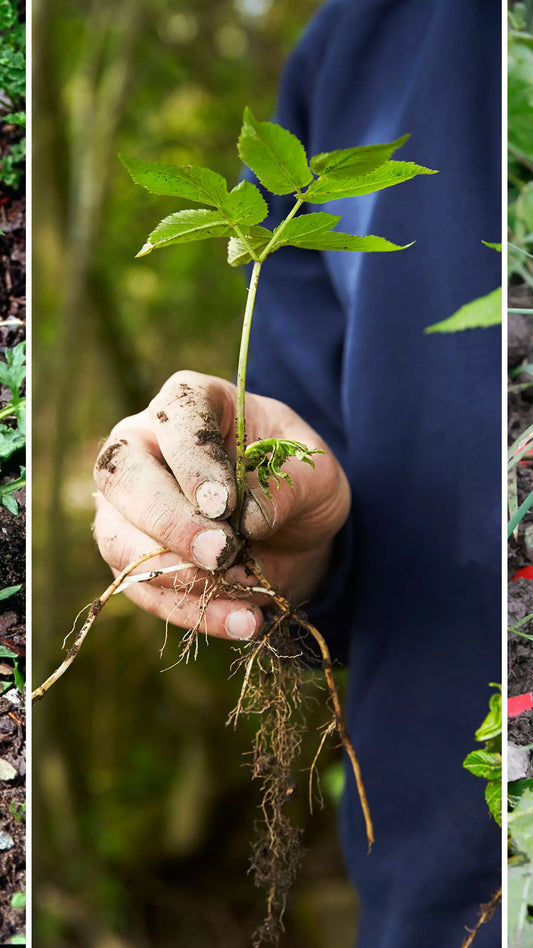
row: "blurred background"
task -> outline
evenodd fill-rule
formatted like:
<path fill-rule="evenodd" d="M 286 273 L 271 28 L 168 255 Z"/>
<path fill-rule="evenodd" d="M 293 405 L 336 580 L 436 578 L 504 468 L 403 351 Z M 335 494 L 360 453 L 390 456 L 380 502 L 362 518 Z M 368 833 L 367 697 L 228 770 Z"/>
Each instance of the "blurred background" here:
<path fill-rule="evenodd" d="M 318 5 L 317 0 L 234 0 L 196 0 L 185 5 L 169 0 L 35 0 L 33 41 L 34 83 L 34 612 L 34 687 L 62 661 L 61 644 L 78 611 L 107 587 L 110 578 L 92 540 L 92 466 L 100 442 L 119 418 L 142 408 L 171 373 L 182 367 L 233 377 L 245 294 L 243 275 L 225 265 L 225 242 L 193 243 L 135 260 L 135 254 L 158 219 L 186 204 L 135 189 L 115 155 L 212 166 L 236 184 L 240 168 L 235 145 L 245 104 L 262 120 L 272 115 L 281 65 Z M 178 633 L 174 630 L 161 660 L 164 626 L 117 596 L 102 614 L 73 667 L 34 710 L 34 948 L 245 948 L 263 913 L 263 898 L 247 875 L 250 836 L 258 813 L 258 795 L 242 755 L 250 748 L 251 731 L 244 720 L 236 733 L 223 726 L 240 690 L 240 680 L 227 678 L 233 654 L 227 643 L 211 642 L 195 663 L 160 673 L 178 657 Z M 305 827 L 306 861 L 287 914 L 286 948 L 345 948 L 353 943 L 357 899 L 343 875 L 336 830 L 340 772 L 337 752 L 323 758 L 322 783 L 327 805 L 310 819 L 306 802 L 306 774 L 302 772 L 293 814 Z M 301 767 L 309 767 L 316 748 L 314 735 L 304 749 Z"/>

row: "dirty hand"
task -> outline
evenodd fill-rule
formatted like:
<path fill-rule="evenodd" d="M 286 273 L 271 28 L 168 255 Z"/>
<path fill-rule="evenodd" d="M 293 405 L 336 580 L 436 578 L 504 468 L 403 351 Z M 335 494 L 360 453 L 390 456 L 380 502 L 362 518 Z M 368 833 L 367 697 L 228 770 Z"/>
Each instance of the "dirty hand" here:
<path fill-rule="evenodd" d="M 236 386 L 222 379 L 182 370 L 171 377 L 145 411 L 122 420 L 114 429 L 101 450 L 94 469 L 98 492 L 95 534 L 101 554 L 117 575 L 130 561 L 158 546 L 166 546 L 171 551 L 149 561 L 141 570 L 154 570 L 174 564 L 191 563 L 192 567 L 127 587 L 127 595 L 145 610 L 188 630 L 196 625 L 210 572 L 220 568 L 229 582 L 255 584 L 242 565 L 232 566 L 239 544 L 230 521 L 237 500 L 234 470 Z M 325 572 L 333 537 L 347 519 L 350 503 L 350 488 L 341 467 L 320 437 L 295 412 L 281 402 L 261 396 L 246 395 L 247 443 L 270 437 L 293 439 L 326 453 L 314 455 L 315 468 L 292 458 L 282 467 L 291 477 L 293 487 L 283 480 L 278 491 L 271 481 L 272 500 L 260 488 L 254 473 L 247 474 L 248 488 L 239 529 L 250 541 L 250 550 L 268 580 L 297 605 L 309 597 Z M 268 601 L 264 594 L 255 594 L 244 602 L 219 595 L 208 606 L 199 629 L 220 637 L 250 639 L 262 625 L 261 607 Z"/>

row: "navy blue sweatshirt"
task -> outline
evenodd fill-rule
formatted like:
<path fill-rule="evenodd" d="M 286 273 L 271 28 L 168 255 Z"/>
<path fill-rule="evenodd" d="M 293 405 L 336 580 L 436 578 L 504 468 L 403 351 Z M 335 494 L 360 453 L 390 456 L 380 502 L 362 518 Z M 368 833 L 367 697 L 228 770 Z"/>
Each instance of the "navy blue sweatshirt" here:
<path fill-rule="evenodd" d="M 339 538 L 328 577 L 313 607 L 313 616 L 339 656 L 349 655 L 348 722 L 361 763 L 375 825 L 376 845 L 368 857 L 358 799 L 349 775 L 342 805 L 341 834 L 347 869 L 363 900 L 357 948 L 460 948 L 466 926 L 474 927 L 479 902 L 487 902 L 499 884 L 500 833 L 485 807 L 483 782 L 462 769 L 462 760 L 475 745 L 474 733 L 486 713 L 491 681 L 500 681 L 501 488 L 500 481 L 500 328 L 426 335 L 423 328 L 449 316 L 463 304 L 500 284 L 501 256 L 481 243 L 500 240 L 500 3 L 485 0 L 329 0 L 312 21 L 288 63 L 281 86 L 277 121 L 297 133 L 310 155 L 339 148 L 390 141 L 409 131 L 412 137 L 394 158 L 414 161 L 440 171 L 368 196 L 308 208 L 343 214 L 339 229 L 353 234 L 377 234 L 402 245 L 415 239 L 415 246 L 401 252 L 360 254 L 282 250 L 268 260 L 262 271 L 251 344 L 250 389 L 286 401 L 326 438 L 348 475 L 354 497 L 350 519 Z M 476 948 L 496 948 L 501 942 L 497 918 L 477 935 Z M 271 201 L 271 224 L 286 214 L 293 202 L 291 197 Z"/>

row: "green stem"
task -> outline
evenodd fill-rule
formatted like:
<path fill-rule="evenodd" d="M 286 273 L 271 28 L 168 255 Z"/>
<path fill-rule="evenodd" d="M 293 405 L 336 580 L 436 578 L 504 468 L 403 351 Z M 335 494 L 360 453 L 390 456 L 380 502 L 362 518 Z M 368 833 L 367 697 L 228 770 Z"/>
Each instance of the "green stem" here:
<path fill-rule="evenodd" d="M 240 240 L 241 240 L 254 262 L 256 259 L 253 249 L 249 243 L 247 238 L 240 228 L 237 224 L 232 224 L 232 226 Z"/>
<path fill-rule="evenodd" d="M 295 215 L 304 202 L 304 197 L 298 197 L 294 206 L 291 211 L 278 227 L 275 233 L 260 257 L 260 262 L 263 262 L 271 251 L 274 245 L 275 245 L 279 242 L 279 238 L 288 223 Z"/>
<path fill-rule="evenodd" d="M 239 358 L 237 384 L 236 429 L 236 467 L 237 501 L 235 515 L 235 522 L 238 527 L 240 520 L 245 492 L 245 459 L 246 441 L 245 418 L 245 400 L 246 372 L 251 324 L 257 288 L 262 261 L 255 261 L 249 286 L 247 299 L 242 328 Z"/>
<path fill-rule="evenodd" d="M 16 404 L 10 403 L 2 409 L 0 411 L 0 419 L 15 415 L 18 408 L 25 403 L 25 399 L 19 399 Z"/>

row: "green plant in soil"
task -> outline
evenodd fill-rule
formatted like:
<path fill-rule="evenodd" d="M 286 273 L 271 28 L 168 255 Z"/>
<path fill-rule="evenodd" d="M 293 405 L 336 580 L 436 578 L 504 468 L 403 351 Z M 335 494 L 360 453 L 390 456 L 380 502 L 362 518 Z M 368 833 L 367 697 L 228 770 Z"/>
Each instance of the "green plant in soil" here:
<path fill-rule="evenodd" d="M 0 464 L 10 458 L 15 452 L 25 448 L 26 442 L 25 424 L 26 420 L 26 399 L 21 393 L 26 377 L 26 367 L 25 363 L 26 345 L 24 341 L 13 348 L 4 350 L 5 363 L 0 361 L 0 384 L 9 389 L 11 397 L 7 404 L 0 410 Z M 0 486 L 0 503 L 14 514 L 18 514 L 18 505 L 13 493 L 26 486 L 25 469 L 21 466 L 19 476 Z M 10 421 L 7 425 L 4 421 Z"/>
<path fill-rule="evenodd" d="M 0 120 L 7 125 L 25 129 L 26 122 L 25 105 L 26 71 L 25 40 L 25 24 L 19 22 L 17 4 L 16 0 L 0 0 L 0 104 L 5 108 Z M 17 188 L 24 174 L 26 150 L 26 141 L 24 133 L 12 142 L 8 151 L 0 160 L 0 182 L 11 188 Z"/>
<path fill-rule="evenodd" d="M 364 195 L 408 181 L 418 175 L 436 173 L 415 163 L 393 160 L 391 155 L 407 141 L 407 135 L 388 143 L 350 148 L 308 157 L 302 144 L 291 132 L 272 122 L 259 122 L 246 107 L 238 144 L 239 155 L 261 183 L 264 193 L 249 180 L 243 180 L 230 190 L 224 177 L 213 170 L 191 164 L 173 166 L 120 157 L 134 181 L 156 195 L 187 199 L 201 206 L 177 211 L 159 221 L 136 256 L 142 256 L 164 247 L 220 237 L 228 240 L 228 262 L 230 266 L 252 265 L 242 329 L 237 378 L 237 401 L 235 430 L 237 506 L 231 522 L 237 534 L 246 490 L 246 475 L 253 470 L 265 494 L 290 479 L 283 466 L 290 457 L 313 466 L 316 449 L 292 440 L 266 439 L 247 444 L 245 406 L 246 374 L 250 333 L 260 272 L 271 254 L 286 246 L 319 251 L 391 252 L 407 248 L 378 236 L 358 236 L 336 230 L 341 218 L 329 212 L 307 210 L 308 205 L 330 204 L 338 199 Z M 324 676 L 330 717 L 324 724 L 310 776 L 310 799 L 317 757 L 327 738 L 336 732 L 350 760 L 365 819 L 369 848 L 374 840 L 373 827 L 357 758 L 344 722 L 326 642 L 304 615 L 273 588 L 250 556 L 245 540 L 241 538 L 238 560 L 255 580 L 254 587 L 227 584 L 222 573 L 214 572 L 196 627 L 184 634 L 181 656 L 187 660 L 198 651 L 198 630 L 208 602 L 220 592 L 266 593 L 272 602 L 259 637 L 242 647 L 232 670 L 244 670 L 240 700 L 228 719 L 235 727 L 241 714 L 253 715 L 258 724 L 252 752 L 252 775 L 260 784 L 262 818 L 252 850 L 251 866 L 256 884 L 266 890 L 267 906 L 266 918 L 253 937 L 253 946 L 279 943 L 286 900 L 302 857 L 300 829 L 292 826 L 286 809 L 295 790 L 294 765 L 305 729 L 305 704 L 303 686 L 306 669 L 317 661 L 317 646 Z M 135 567 L 159 553 L 161 549 L 144 555 L 127 567 L 93 605 L 62 666 L 33 693 L 33 701 L 40 698 L 73 661 L 90 627 L 110 596 L 132 581 L 148 581 L 161 573 L 129 575 Z M 271 230 L 262 225 L 270 212 L 263 193 L 294 196 L 288 216 Z"/>

